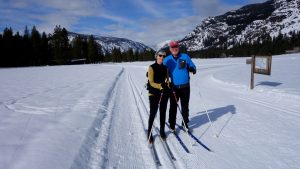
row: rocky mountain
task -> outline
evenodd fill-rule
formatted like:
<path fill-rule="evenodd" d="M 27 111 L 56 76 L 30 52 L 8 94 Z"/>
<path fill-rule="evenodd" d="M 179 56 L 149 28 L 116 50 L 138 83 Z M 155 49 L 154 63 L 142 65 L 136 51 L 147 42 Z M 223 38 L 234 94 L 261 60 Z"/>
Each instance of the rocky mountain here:
<path fill-rule="evenodd" d="M 122 51 L 120 52 L 128 51 L 131 47 L 135 53 L 137 51 L 139 52 L 148 51 L 153 49 L 141 43 L 133 41 L 128 39 L 115 37 L 111 37 L 99 36 L 93 35 L 97 43 L 101 46 L 101 50 L 103 54 L 112 52 L 113 48 L 118 48 Z M 70 41 L 74 38 L 78 36 L 83 38 L 87 38 L 91 35 L 80 34 L 72 32 L 68 32 L 69 39 Z"/>
<path fill-rule="evenodd" d="M 253 4 L 245 6 L 237 10 L 229 11 L 223 15 L 207 18 L 190 33 L 180 41 L 181 45 L 186 47 L 190 51 L 196 51 L 214 47 L 221 48 L 219 47 L 230 49 L 236 44 L 249 43 L 262 40 L 267 37 L 277 37 L 280 33 L 289 36 L 289 33 L 293 31 L 300 31 L 300 0 L 270 0 L 263 3 Z"/>

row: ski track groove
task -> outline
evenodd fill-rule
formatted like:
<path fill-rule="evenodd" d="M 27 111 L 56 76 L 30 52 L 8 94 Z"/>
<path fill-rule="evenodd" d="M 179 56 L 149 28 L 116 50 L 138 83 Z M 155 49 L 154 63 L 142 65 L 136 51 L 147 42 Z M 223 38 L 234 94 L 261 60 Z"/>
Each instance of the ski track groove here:
<path fill-rule="evenodd" d="M 136 92 L 133 87 L 133 81 L 132 83 L 130 72 L 128 75 L 128 81 L 130 88 L 131 88 L 134 99 L 137 106 L 138 114 L 142 123 L 144 127 L 145 133 L 146 131 L 146 129 L 147 123 L 145 123 L 144 118 L 143 118 L 141 113 L 140 110 L 139 102 L 136 95 Z M 154 165 L 155 163 L 156 168 L 159 168 L 158 164 L 157 166 L 154 160 L 154 155 L 151 153 L 153 160 Z M 147 144 L 146 142 L 145 144 Z"/>
<path fill-rule="evenodd" d="M 140 135 L 141 132 L 144 132 L 144 126 L 140 123 L 141 121 L 134 112 L 137 112 L 137 107 L 134 105 L 124 106 L 128 103 L 128 99 L 136 101 L 130 90 L 130 85 L 127 79 L 127 73 L 126 69 L 121 81 L 123 82 L 118 89 L 117 95 L 122 96 L 126 96 L 131 95 L 130 98 L 124 98 L 115 100 L 114 103 L 115 109 L 110 124 L 109 138 L 108 145 L 106 145 L 108 151 L 106 164 L 102 165 L 102 168 L 151 168 L 152 165 L 151 160 L 146 159 L 143 157 L 151 157 L 151 154 L 146 152 L 147 148 L 144 143 L 144 138 L 134 138 L 134 135 Z M 125 144 L 128 148 L 124 149 Z M 122 140 L 121 144 L 118 140 Z M 126 144 L 127 143 L 133 143 L 131 144 Z M 130 135 L 128 138 L 128 134 Z M 130 121 L 130 123 L 127 122 Z"/>
<path fill-rule="evenodd" d="M 99 107 L 98 114 L 91 126 L 87 135 L 77 155 L 75 156 L 73 164 L 71 166 L 72 169 L 82 168 L 86 168 L 90 169 L 95 168 L 105 168 L 108 159 L 106 159 L 108 153 L 107 150 L 107 146 L 102 146 L 103 144 L 108 145 L 109 140 L 109 136 L 105 134 L 106 130 L 109 132 L 110 128 L 106 128 L 105 124 L 108 123 L 104 120 L 108 117 L 108 122 L 111 122 L 113 109 L 114 109 L 114 101 L 116 98 L 116 94 L 120 79 L 124 72 L 124 67 L 122 69 L 115 78 L 113 85 L 109 89 L 101 106 Z M 103 137 L 99 137 L 101 133 L 103 133 Z M 108 108 L 111 107 L 111 111 L 110 108 Z"/>
<path fill-rule="evenodd" d="M 175 157 L 176 159 L 176 161 L 173 161 L 168 152 L 166 149 L 166 148 L 163 144 L 164 144 L 161 139 L 159 139 L 161 144 L 162 144 L 164 150 L 164 151 L 168 157 L 168 159 L 169 159 L 172 166 L 172 168 L 186 168 L 182 166 L 185 166 L 181 159 L 182 158 Z M 144 101 L 140 95 L 139 94 L 139 99 L 140 99 L 144 110 L 143 113 L 145 115 L 141 115 L 141 113 L 139 110 L 140 117 L 147 115 L 149 116 L 148 109 L 145 102 Z M 138 94 L 140 93 L 137 88 L 131 77 L 130 73 L 128 78 L 131 84 L 131 85 L 133 92 L 134 92 Z M 155 126 L 152 127 L 155 127 L 155 132 L 156 130 L 157 135 L 159 135 L 158 128 Z M 172 145 L 170 148 L 174 156 L 177 156 L 174 153 L 174 151 L 171 147 L 175 147 Z M 172 144 L 171 142 L 167 142 L 170 144 L 170 143 Z M 153 125 L 156 123 L 154 121 L 154 123 Z M 175 164 L 178 163 L 178 165 Z M 133 89 L 134 88 L 136 89 Z M 144 122 L 143 123 L 144 125 Z M 183 167 L 180 167 L 181 166 Z"/>
<path fill-rule="evenodd" d="M 119 82 L 124 72 L 124 68 L 122 68 L 122 69 L 118 75 L 117 76 L 115 82 L 111 88 L 109 90 L 110 92 L 106 95 L 108 95 L 107 99 L 104 101 L 103 106 L 104 107 L 109 107 L 109 104 L 112 103 L 112 107 L 111 111 L 107 110 L 109 111 L 102 109 L 107 112 L 111 114 L 109 117 L 108 129 L 107 129 L 108 131 L 111 130 L 111 125 L 113 117 L 113 113 L 115 108 L 115 102 L 117 91 L 118 93 Z M 104 154 L 102 154 L 103 157 L 100 163 L 101 164 L 101 168 L 106 168 L 106 167 L 108 163 L 108 158 L 107 160 L 108 153 L 109 135 L 107 135 L 104 141 L 105 147 L 104 145 L 104 150 L 100 150 L 100 152 L 104 152 Z M 101 131 L 103 128 L 103 123 L 101 123 L 101 128 L 99 129 L 101 133 Z M 95 166 L 97 166 L 98 160 L 97 160 L 94 162 Z M 100 144 L 102 143 L 101 141 Z M 93 164 L 92 167 L 93 169 Z M 95 158 L 97 159 L 97 157 Z"/>

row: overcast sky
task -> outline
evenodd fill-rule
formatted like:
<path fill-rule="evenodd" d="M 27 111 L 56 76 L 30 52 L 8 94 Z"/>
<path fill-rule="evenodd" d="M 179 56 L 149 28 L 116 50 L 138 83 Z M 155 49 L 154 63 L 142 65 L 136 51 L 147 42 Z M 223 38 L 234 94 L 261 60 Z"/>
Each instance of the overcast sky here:
<path fill-rule="evenodd" d="M 0 0 L 0 28 L 1 33 L 5 27 L 11 27 L 15 31 L 23 32 L 26 25 L 31 29 L 34 24 L 40 32 L 52 33 L 55 25 L 60 25 L 73 32 L 89 34 L 121 37 L 140 42 L 152 47 L 158 43 L 172 39 L 180 39 L 190 32 L 205 18 L 209 16 L 214 16 L 222 14 L 230 10 L 237 9 L 247 4 L 264 2 L 267 0 L 147 0 L 56 0 Z"/>

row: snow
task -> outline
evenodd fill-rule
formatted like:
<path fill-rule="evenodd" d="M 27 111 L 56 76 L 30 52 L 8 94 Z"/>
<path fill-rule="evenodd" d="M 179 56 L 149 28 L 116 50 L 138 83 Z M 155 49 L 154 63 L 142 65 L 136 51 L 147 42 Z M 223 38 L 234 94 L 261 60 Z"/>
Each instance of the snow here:
<path fill-rule="evenodd" d="M 148 67 L 152 62 L 134 62 L 115 64 L 110 63 L 104 64 L 0 69 L 0 169 L 69 168 L 156 168 L 153 158 L 146 142 L 145 132 L 147 124 L 149 108 L 147 94 L 143 89 L 146 79 L 145 74 Z M 167 140 L 174 155 L 177 160 L 172 162 L 157 136 L 155 140 L 155 145 L 163 168 L 244 169 L 253 169 L 278 168 L 282 169 L 299 168 L 300 162 L 300 133 L 300 67 L 300 54 L 290 54 L 273 57 L 271 76 L 255 75 L 255 88 L 250 91 L 250 65 L 246 65 L 246 58 L 208 59 L 193 59 L 197 67 L 197 75 L 191 75 L 190 126 L 193 133 L 199 140 L 214 152 L 209 152 L 198 144 L 190 145 L 195 141 L 177 128 L 178 135 L 191 153 L 186 153 L 179 142 L 166 126 Z M 206 109 L 213 123 L 212 127 L 206 115 Z M 177 124 L 181 121 L 180 112 L 177 116 Z M 159 127 L 158 116 L 155 125 Z"/>

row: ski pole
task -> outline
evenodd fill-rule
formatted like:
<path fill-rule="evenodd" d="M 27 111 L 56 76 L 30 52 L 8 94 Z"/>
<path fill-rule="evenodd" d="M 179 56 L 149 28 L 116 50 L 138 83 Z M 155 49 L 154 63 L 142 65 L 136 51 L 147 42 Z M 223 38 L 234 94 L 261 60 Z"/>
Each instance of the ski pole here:
<path fill-rule="evenodd" d="M 211 120 L 206 107 L 204 103 L 204 100 L 202 103 L 202 104 L 205 110 L 207 116 L 210 122 L 212 129 L 213 135 L 214 137 L 218 137 L 217 133 L 216 135 L 215 133 L 216 133 L 214 129 L 213 124 Z M 199 94 L 201 99 L 203 100 L 203 97 L 202 96 L 200 91 L 199 89 Z"/>
<path fill-rule="evenodd" d="M 158 106 L 153 122 L 151 128 L 151 130 L 148 137 L 148 143 L 150 139 L 150 137 L 152 134 L 154 122 L 156 116 L 160 108 L 160 104 L 162 99 L 163 93 L 163 92 L 162 90 L 158 104 Z M 150 113 L 150 115 L 151 115 L 151 114 Z"/>
<path fill-rule="evenodd" d="M 183 115 L 180 107 L 179 106 L 175 91 L 174 91 L 173 87 L 172 90 L 176 103 L 182 117 L 184 125 L 185 131 L 186 134 L 189 135 L 187 129 L 186 123 L 183 117 Z M 190 145 L 192 145 L 190 140 L 189 138 Z"/>
<path fill-rule="evenodd" d="M 182 116 L 184 123 L 184 127 L 187 129 L 183 116 L 181 109 L 178 104 L 178 102 L 175 91 L 173 89 L 173 94 L 178 108 Z"/>

